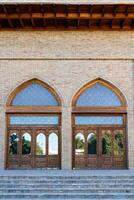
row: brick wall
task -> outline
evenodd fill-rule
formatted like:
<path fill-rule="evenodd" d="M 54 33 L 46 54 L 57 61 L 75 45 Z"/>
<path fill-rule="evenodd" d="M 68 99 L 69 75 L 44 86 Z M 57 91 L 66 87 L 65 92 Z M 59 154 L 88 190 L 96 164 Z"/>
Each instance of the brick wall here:
<path fill-rule="evenodd" d="M 134 44 L 134 32 L 119 32 L 95 31 L 91 32 L 85 31 L 84 32 L 78 31 L 65 31 L 61 32 L 55 31 L 48 32 L 50 31 L 42 32 L 36 31 L 8 32 L 4 31 L 0 33 L 0 109 L 0 168 L 4 168 L 5 152 L 5 106 L 8 95 L 20 84 L 32 78 L 37 78 L 51 85 L 58 93 L 62 100 L 63 106 L 62 113 L 62 166 L 65 170 L 71 168 L 71 142 L 72 138 L 71 127 L 71 102 L 73 97 L 78 90 L 80 88 L 85 84 L 94 79 L 100 77 L 110 82 L 120 89 L 126 98 L 128 106 L 128 158 L 129 168 L 134 168 L 134 136 L 133 132 L 134 128 L 134 99 L 133 101 L 134 93 L 134 64 L 133 60 Z"/>

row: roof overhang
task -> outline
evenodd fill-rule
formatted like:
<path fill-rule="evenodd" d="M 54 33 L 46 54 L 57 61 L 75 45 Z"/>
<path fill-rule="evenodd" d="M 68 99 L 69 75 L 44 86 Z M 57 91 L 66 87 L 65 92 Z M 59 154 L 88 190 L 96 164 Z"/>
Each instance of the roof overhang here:
<path fill-rule="evenodd" d="M 73 30 L 95 30 L 99 29 L 108 30 L 134 30 L 134 3 L 131 2 L 127 4 L 123 3 L 117 4 L 117 0 L 115 3 L 107 3 L 97 4 L 99 3 L 93 4 L 92 1 L 87 1 L 91 3 L 87 3 L 75 3 L 71 4 L 65 3 L 48 3 L 48 1 L 41 1 L 34 3 L 34 1 L 29 1 L 29 3 L 17 1 L 12 0 L 15 3 L 11 3 L 11 0 L 5 2 L 4 0 L 0 2 L 0 30 L 54 30 L 52 29 L 61 30 Z"/>

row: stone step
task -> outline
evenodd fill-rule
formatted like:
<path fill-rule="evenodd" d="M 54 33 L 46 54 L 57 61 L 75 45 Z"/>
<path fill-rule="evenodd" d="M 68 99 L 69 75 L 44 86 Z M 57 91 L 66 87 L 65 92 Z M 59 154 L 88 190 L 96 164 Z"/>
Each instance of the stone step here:
<path fill-rule="evenodd" d="M 85 198 L 84 196 L 84 198 L 80 197 L 79 199 L 74 197 L 72 198 L 66 197 L 68 198 L 64 197 L 65 198 L 59 197 L 55 199 L 54 197 L 49 197 L 49 200 L 73 200 L 71 199 L 76 200 L 86 200 L 84 199 L 89 200 L 105 200 L 103 199 L 108 200 L 114 200 L 112 199 L 117 200 L 126 200 L 130 199 L 133 200 L 133 197 L 120 197 L 122 198 L 118 197 L 116 197 L 112 198 L 114 197 L 110 198 L 104 197 L 104 196 L 101 198 L 97 196 L 98 197 L 89 197 Z M 16 199 L 12 198 L 8 199 L 6 198 L 2 198 L 2 200 L 23 200 L 23 198 L 14 198 Z M 42 200 L 48 200 L 48 198 L 33 198 L 31 199 Z M 29 200 L 29 197 L 28 199 L 24 198 L 26 199 L 24 200 Z"/>
<path fill-rule="evenodd" d="M 99 196 L 99 199 L 98 198 L 98 196 L 94 198 L 93 197 L 89 199 L 88 197 L 89 200 L 104 200 L 104 199 L 107 200 L 111 200 L 115 199 L 115 198 L 106 198 L 108 197 L 104 198 L 102 197 L 101 199 Z M 127 198 L 122 196 L 121 198 L 119 197 L 115 197 L 117 198 L 116 199 L 120 200 L 124 200 L 131 199 L 133 198 L 129 198 L 125 199 Z M 57 198 L 60 200 L 68 200 L 72 200 L 72 198 L 65 198 L 64 196 L 64 199 L 62 198 Z M 86 198 L 81 198 L 79 199 L 74 197 L 73 200 L 82 200 L 80 199 L 84 200 Z M 46 198 L 36 198 L 36 200 L 43 200 Z M 15 200 L 19 200 L 23 198 L 15 198 Z M 51 200 L 57 200 L 54 198 L 48 198 Z M 5 200 L 11 200 L 9 199 L 5 198 L 7 199 Z M 30 199 L 26 199 L 24 200 L 28 200 Z"/>
<path fill-rule="evenodd" d="M 55 180 L 48 181 L 40 180 L 35 181 L 31 180 L 28 180 L 24 181 L 20 180 L 16 181 L 17 180 L 8 180 L 4 181 L 0 181 L 0 185 L 3 184 L 14 184 L 18 185 L 19 184 L 23 184 L 27 183 L 27 185 L 32 183 L 35 184 L 39 183 L 46 184 L 46 185 L 49 184 L 76 184 L 74 183 L 81 184 L 90 184 L 90 183 L 94 184 L 92 183 L 97 184 L 111 184 L 109 183 L 118 184 L 125 184 L 123 183 L 127 184 L 129 183 L 134 184 L 134 180 L 106 180 L 108 181 L 102 180 L 98 180 L 100 181 L 94 180 L 76 180 L 78 181 L 74 180 L 67 181 L 63 180 L 59 180 L 61 181 Z"/>
<path fill-rule="evenodd" d="M 110 170 L 109 169 L 107 176 L 104 169 L 103 171 L 104 173 L 103 172 L 104 176 L 100 171 L 99 175 L 94 175 L 94 174 L 92 175 L 90 174 L 91 170 L 86 170 L 88 171 L 84 174 L 81 173 L 81 170 L 79 170 L 79 172 L 72 174 L 68 171 L 66 171 L 68 172 L 63 174 L 59 173 L 61 172 L 59 169 L 58 174 L 58 175 L 56 174 L 57 170 L 52 173 L 48 170 L 46 173 L 42 173 L 42 175 L 40 170 L 38 174 L 37 175 L 35 171 L 33 174 L 33 170 L 29 171 L 28 172 L 24 170 L 20 170 L 20 173 L 13 172 L 15 171 L 13 170 L 9 170 L 5 172 L 6 173 L 2 175 L 2 171 L 0 174 L 0 177 L 8 177 L 12 178 L 10 177 L 16 178 L 14 177 L 19 178 L 29 178 L 31 177 L 36 178 L 40 177 L 41 178 L 54 178 L 52 177 L 59 178 L 69 178 L 71 177 L 76 178 L 81 177 L 100 178 L 104 177 L 102 178 L 112 178 L 110 177 L 115 178 L 115 177 L 122 178 L 126 177 L 133 178 L 134 178 L 134 174 L 132 173 L 128 175 L 127 173 L 123 172 L 121 172 L 125 174 L 121 175 L 120 174 L 116 169 L 116 172 L 114 176 L 112 170 L 110 174 Z M 8 172 L 10 172 L 9 174 L 8 176 Z M 16 171 L 19 172 L 19 170 Z M 43 172 L 45 171 L 43 170 L 42 170 Z M 86 171 L 85 169 L 84 172 Z M 73 172 L 75 172 L 74 170 Z M 119 171 L 120 173 L 120 170 Z"/>
<path fill-rule="evenodd" d="M 51 180 L 63 181 L 61 180 L 67 181 L 76 180 L 74 181 L 84 180 L 88 180 L 86 181 L 90 180 L 94 180 L 97 181 L 102 180 L 106 181 L 113 180 L 123 180 L 121 181 L 126 180 L 134 180 L 134 178 L 125 177 L 123 178 L 107 178 L 101 177 L 103 178 L 99 178 L 95 177 L 97 178 L 92 177 L 91 179 L 91 177 L 87 178 L 87 177 L 76 178 L 72 177 L 68 178 L 68 179 L 63 177 L 61 178 L 57 178 L 53 177 L 53 178 L 44 177 L 40 178 L 41 177 L 34 178 L 36 177 L 23 178 L 19 177 L 21 178 L 7 177 L 1 178 L 0 176 L 0 181 L 13 180 L 17 181 L 21 180 L 22 181 L 31 180 L 35 181 L 39 180 L 44 181 L 53 181 Z"/>
<path fill-rule="evenodd" d="M 121 178 L 119 177 L 113 177 L 115 178 L 111 177 L 112 178 L 108 177 L 110 178 L 103 177 L 99 178 L 101 177 L 78 177 L 80 178 L 76 177 L 72 177 L 68 178 L 62 177 L 59 178 L 55 177 L 0 177 L 0 180 L 12 180 L 12 179 L 17 181 L 18 180 L 36 180 L 40 179 L 41 180 L 46 180 L 50 181 L 54 179 L 55 180 L 60 180 L 58 181 L 63 180 L 68 181 L 73 180 L 77 180 L 75 181 L 82 180 L 107 180 L 105 181 L 110 180 L 134 180 L 134 176 L 133 178 L 131 177 L 132 178 L 128 177 Z"/>
<path fill-rule="evenodd" d="M 23 189 L 28 188 L 53 188 L 57 187 L 55 188 L 62 188 L 66 187 L 71 188 L 97 188 L 95 187 L 102 188 L 116 188 L 114 187 L 119 188 L 134 188 L 134 184 L 128 184 L 124 183 L 120 184 L 96 184 L 92 183 L 88 184 L 76 184 L 78 183 L 73 184 L 69 185 L 71 184 L 63 184 L 65 185 L 61 184 L 57 183 L 58 184 L 34 184 L 32 183 L 28 184 L 24 183 L 19 185 L 10 184 L 6 184 L 2 183 L 4 184 L 1 183 L 0 185 L 0 189 L 5 188 L 25 188 Z"/>
<path fill-rule="evenodd" d="M 54 200 L 61 199 L 59 200 L 63 199 L 65 200 L 65 199 L 69 200 L 67 199 L 93 199 L 100 200 L 101 198 L 103 199 L 107 199 L 109 198 L 118 200 L 116 199 L 118 199 L 122 200 L 123 198 L 126 199 L 134 199 L 134 193 L 128 194 L 124 194 L 120 193 L 112 194 L 114 193 L 104 194 L 100 193 L 96 194 L 88 193 L 84 194 L 78 193 L 70 194 L 66 193 L 62 194 L 56 193 L 48 194 L 50 193 L 38 194 L 34 193 L 36 194 L 22 193 L 24 194 L 20 193 L 20 194 L 13 193 L 11 194 L 2 194 L 0 195 L 0 199 L 12 199 L 16 200 L 17 198 L 20 199 L 27 199 L 25 198 L 32 199 L 46 199 L 44 200 L 52 199 L 56 199 Z"/>
<path fill-rule="evenodd" d="M 71 198 L 63 198 L 65 199 L 59 198 L 59 200 L 72 200 L 72 199 L 73 198 L 69 199 Z M 102 199 L 109 200 L 113 200 L 114 198 L 111 199 L 107 198 L 109 199 L 105 198 L 101 199 L 103 198 L 100 199 L 99 197 L 99 200 L 104 200 Z M 42 198 L 36 198 L 36 200 L 47 200 L 45 198 L 41 199 Z M 90 197 L 90 200 L 98 200 L 98 196 L 97 198 L 93 198 L 91 199 Z M 126 200 L 125 196 L 124 198 L 120 199 L 121 198 L 115 198 L 120 200 L 123 200 L 121 199 Z M 81 200 L 82 199 L 74 198 L 73 199 L 73 200 Z M 50 200 L 57 200 L 55 198 L 51 198 Z M 19 198 L 16 199 L 15 197 L 15 200 L 19 200 L 22 198 L 17 199 Z M 2 198 L 1 200 L 5 200 L 5 199 Z M 132 199 L 133 198 L 126 198 L 128 199 Z M 84 198 L 87 199 L 89 200 L 89 198 Z M 6 199 L 6 200 L 10 200 L 11 199 Z M 28 200 L 30 199 L 26 199 L 24 200 Z"/>
<path fill-rule="evenodd" d="M 78 179 L 76 180 L 81 179 L 123 179 L 125 178 L 130 179 L 134 179 L 134 176 L 124 176 L 126 175 L 122 176 L 87 176 L 89 175 L 85 176 L 78 176 L 80 175 L 74 176 L 69 176 L 71 175 L 67 176 L 50 176 L 52 175 L 48 176 L 49 175 L 45 176 L 44 175 L 42 176 L 32 176 L 34 175 L 28 176 L 18 176 L 20 175 L 14 176 L 9 175 L 11 176 L 1 176 L 0 174 L 0 179 L 6 179 L 6 178 L 10 179 L 14 178 L 12 179 L 32 179 L 30 178 L 35 179 L 39 179 L 37 178 L 44 179 L 54 179 L 52 178 L 57 179 L 64 179 L 62 178 L 67 179 Z"/>
<path fill-rule="evenodd" d="M 77 193 L 77 192 L 82 194 L 89 193 L 96 193 L 94 194 L 103 193 L 107 194 L 110 193 L 134 193 L 134 187 L 133 189 L 131 188 L 113 188 L 115 189 L 107 188 L 96 188 L 92 189 L 80 188 L 61 188 L 63 189 L 59 188 L 44 188 L 42 189 L 38 188 L 34 189 L 36 188 L 30 189 L 30 188 L 14 189 L 9 189 L 3 188 L 5 189 L 0 189 L 0 195 L 2 195 L 4 193 L 8 194 L 15 193 L 40 193 L 38 194 L 43 193 L 51 193 L 49 194 L 54 193 Z"/>
<path fill-rule="evenodd" d="M 46 200 L 84 200 L 90 200 L 105 200 L 121 200 L 134 199 L 134 176 L 78 176 L 80 175 L 74 176 L 50 176 L 0 176 L 0 199 L 7 200 L 14 200 L 21 199 L 29 200 L 27 199 Z"/>

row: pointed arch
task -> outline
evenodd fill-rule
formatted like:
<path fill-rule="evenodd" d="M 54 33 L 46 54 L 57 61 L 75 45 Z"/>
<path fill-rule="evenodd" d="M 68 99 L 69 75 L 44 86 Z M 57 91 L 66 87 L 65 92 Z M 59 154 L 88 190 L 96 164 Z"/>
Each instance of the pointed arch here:
<path fill-rule="evenodd" d="M 75 169 L 84 168 L 103 168 L 101 169 L 108 168 L 126 168 L 127 158 L 127 140 L 126 142 L 127 134 L 126 130 L 127 126 L 127 103 L 125 98 L 121 91 L 115 86 L 109 82 L 100 78 L 98 78 L 86 84 L 81 88 L 78 91 L 73 98 L 72 103 L 72 127 L 73 149 L 72 154 L 73 166 Z M 75 153 L 75 139 L 79 130 L 81 131 L 86 139 L 84 146 L 85 151 L 83 155 L 81 154 L 80 156 Z M 116 140 L 116 134 L 120 138 L 121 144 L 120 153 L 116 150 L 120 148 L 118 148 L 112 153 L 115 148 L 115 146 L 119 147 Z M 117 160 L 120 160 L 120 165 L 119 163 Z"/>
<path fill-rule="evenodd" d="M 6 141 L 8 145 L 6 149 L 6 153 L 7 157 L 6 166 L 8 168 L 17 168 L 21 167 L 26 168 L 60 168 L 61 164 L 61 141 L 61 112 L 62 114 L 61 105 L 61 100 L 59 96 L 55 90 L 50 86 L 42 81 L 35 78 L 25 82 L 19 86 L 9 95 L 6 106 L 6 111 L 7 133 L 7 141 Z M 50 141 L 50 156 L 49 154 L 49 149 L 48 138 Z M 11 137 L 15 137 L 15 141 L 11 141 Z M 16 133 L 12 136 L 10 133 Z M 10 149 L 11 154 L 8 153 Z M 54 160 L 52 159 L 54 154 Z M 48 136 L 51 135 L 51 137 Z"/>
<path fill-rule="evenodd" d="M 52 98 L 56 100 L 54 101 L 57 102 L 57 105 L 56 104 L 55 102 L 55 107 L 56 106 L 62 106 L 61 105 L 61 100 L 59 96 L 55 90 L 49 85 L 38 79 L 34 78 L 32 79 L 27 81 L 18 86 L 9 96 L 7 100 L 6 106 L 14 106 L 13 103 L 18 94 L 19 94 L 25 90 L 29 87 L 33 85 L 40 86 L 40 88 L 44 88 L 51 96 L 51 98 L 54 97 Z"/>
<path fill-rule="evenodd" d="M 111 83 L 101 78 L 96 78 L 98 79 L 93 80 L 86 84 L 81 88 L 78 91 L 73 98 L 72 102 L 72 106 L 75 106 L 73 107 L 77 106 L 77 102 L 79 99 L 84 93 L 85 92 L 88 90 L 89 90 L 98 84 L 98 85 L 102 86 L 106 90 L 110 92 L 111 92 L 118 102 L 116 106 L 121 107 L 121 106 L 125 107 L 127 105 L 126 100 L 124 96 L 120 90 L 115 86 Z"/>

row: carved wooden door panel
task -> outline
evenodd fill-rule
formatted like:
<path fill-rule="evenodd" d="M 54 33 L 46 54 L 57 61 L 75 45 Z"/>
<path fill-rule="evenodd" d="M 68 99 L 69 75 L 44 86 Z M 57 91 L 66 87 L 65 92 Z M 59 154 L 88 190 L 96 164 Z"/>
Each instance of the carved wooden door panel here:
<path fill-rule="evenodd" d="M 87 129 L 86 140 L 86 167 L 89 168 L 98 168 L 98 164 L 99 148 L 99 136 L 97 128 L 95 129 Z"/>
<path fill-rule="evenodd" d="M 106 168 L 113 168 L 113 130 L 110 128 L 99 128 L 99 152 L 98 167 L 101 168 L 105 169 Z"/>
<path fill-rule="evenodd" d="M 74 156 L 74 162 L 75 168 L 97 168 L 98 164 L 98 133 L 96 128 L 92 129 L 88 128 L 82 128 L 80 129 L 75 129 L 73 138 L 74 142 L 74 150 L 73 148 Z"/>
<path fill-rule="evenodd" d="M 125 129 L 123 128 L 119 128 L 116 127 L 112 128 L 99 128 L 100 140 L 99 142 L 100 146 L 99 164 L 99 167 L 102 168 L 114 168 L 112 169 L 121 168 L 126 168 L 126 144 Z"/>
<path fill-rule="evenodd" d="M 73 156 L 73 161 L 75 168 L 85 168 L 86 164 L 86 155 L 85 150 L 86 152 L 86 148 L 85 144 L 86 140 L 85 130 L 81 129 L 74 129 L 73 140 L 73 154 L 74 158 Z"/>
<path fill-rule="evenodd" d="M 96 127 L 92 128 L 88 127 L 85 127 L 77 129 L 79 128 L 74 129 L 73 140 L 73 156 L 74 154 L 73 164 L 74 168 L 88 168 L 88 169 L 92 168 L 111 169 L 122 168 L 126 168 L 126 143 L 125 128 L 111 127 Z"/>
<path fill-rule="evenodd" d="M 113 153 L 114 155 L 113 160 L 113 164 L 114 168 L 126 168 L 127 163 L 126 154 L 126 139 L 125 128 L 117 128 L 113 130 Z"/>
<path fill-rule="evenodd" d="M 53 129 L 55 130 L 48 130 L 48 164 L 47 162 L 48 168 L 58 168 L 60 167 L 60 163 L 61 157 L 60 159 L 61 151 L 61 139 L 59 130 Z"/>
<path fill-rule="evenodd" d="M 24 169 L 33 168 L 60 168 L 61 166 L 61 135 L 60 128 L 51 127 L 33 128 L 21 128 L 21 127 L 16 129 L 12 129 L 8 131 L 8 144 L 7 157 L 8 155 L 7 164 L 7 168 L 11 168 L 13 169 L 20 168 Z"/>
<path fill-rule="evenodd" d="M 36 134 L 35 143 L 35 150 L 34 167 L 37 168 L 60 168 L 61 156 L 61 142 L 60 129 L 52 128 L 45 128 L 47 129 L 37 130 L 35 136 Z"/>
<path fill-rule="evenodd" d="M 11 168 L 18 168 L 20 165 L 20 152 L 19 154 L 20 150 L 19 148 L 20 146 L 20 131 L 17 129 L 12 129 L 8 131 L 7 146 L 7 151 L 8 157 L 7 162 L 7 166 Z"/>
<path fill-rule="evenodd" d="M 22 130 L 24 129 L 20 130 L 20 144 L 19 148 L 20 154 L 20 167 L 23 168 L 32 168 L 33 164 L 33 137 L 32 130 L 28 129 L 26 129 Z"/>
<path fill-rule="evenodd" d="M 35 133 L 33 134 L 35 135 L 34 142 L 34 167 L 37 168 L 46 168 L 47 166 L 47 148 L 48 144 L 47 137 L 47 130 L 45 129 L 41 129 L 39 130 L 34 130 Z"/>

